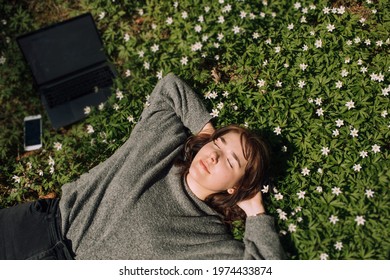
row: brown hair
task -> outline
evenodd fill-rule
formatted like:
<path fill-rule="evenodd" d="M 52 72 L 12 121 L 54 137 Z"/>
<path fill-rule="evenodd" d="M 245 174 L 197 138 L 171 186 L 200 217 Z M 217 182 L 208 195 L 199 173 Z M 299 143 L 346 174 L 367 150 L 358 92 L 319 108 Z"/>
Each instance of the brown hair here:
<path fill-rule="evenodd" d="M 183 152 L 183 159 L 176 164 L 182 167 L 181 174 L 183 177 L 188 173 L 191 163 L 198 151 L 206 144 L 230 132 L 232 132 L 240 134 L 242 147 L 244 156 L 248 162 L 245 169 L 245 172 L 236 190 L 233 194 L 228 194 L 226 191 L 209 195 L 205 200 L 208 205 L 224 216 L 224 222 L 229 225 L 236 220 L 244 220 L 246 216 L 245 212 L 236 204 L 240 201 L 252 198 L 261 188 L 266 176 L 268 170 L 270 154 L 268 146 L 264 140 L 252 132 L 245 128 L 235 125 L 230 125 L 216 130 L 212 135 L 204 134 L 200 134 L 189 138 L 186 143 Z"/>

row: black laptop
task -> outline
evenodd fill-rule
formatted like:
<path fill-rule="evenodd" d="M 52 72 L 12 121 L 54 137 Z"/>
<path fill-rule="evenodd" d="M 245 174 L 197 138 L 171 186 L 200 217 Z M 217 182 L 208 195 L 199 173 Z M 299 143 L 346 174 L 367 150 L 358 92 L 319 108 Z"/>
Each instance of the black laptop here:
<path fill-rule="evenodd" d="M 106 57 L 102 42 L 91 13 L 87 13 L 18 37 L 17 42 L 31 70 L 35 83 L 36 88 L 47 111 L 50 121 L 55 129 L 77 122 L 85 117 L 84 108 L 88 106 L 95 106 L 107 100 L 111 92 L 111 87 L 117 72 Z"/>

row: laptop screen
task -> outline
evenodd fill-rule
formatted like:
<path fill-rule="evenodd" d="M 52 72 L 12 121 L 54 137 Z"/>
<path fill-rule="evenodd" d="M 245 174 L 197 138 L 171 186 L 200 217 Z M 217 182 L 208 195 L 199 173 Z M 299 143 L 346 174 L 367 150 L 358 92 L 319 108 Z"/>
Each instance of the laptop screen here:
<path fill-rule="evenodd" d="M 17 39 L 20 47 L 30 67 L 35 80 L 38 86 L 59 78 L 66 76 L 88 67 L 106 60 L 103 46 L 91 14 L 85 14 L 75 18 L 50 26 L 22 36 Z"/>

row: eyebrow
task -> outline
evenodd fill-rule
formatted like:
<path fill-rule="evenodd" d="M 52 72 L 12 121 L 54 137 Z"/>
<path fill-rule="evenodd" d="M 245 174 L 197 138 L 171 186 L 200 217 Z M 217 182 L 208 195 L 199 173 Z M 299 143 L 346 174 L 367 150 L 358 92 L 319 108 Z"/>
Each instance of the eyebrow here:
<path fill-rule="evenodd" d="M 237 155 L 233 152 L 232 153 L 233 158 L 234 158 L 237 162 L 240 168 L 241 168 L 241 164 L 239 159 Z M 224 145 L 227 145 L 226 139 L 222 136 L 220 137 L 219 137 Z"/>

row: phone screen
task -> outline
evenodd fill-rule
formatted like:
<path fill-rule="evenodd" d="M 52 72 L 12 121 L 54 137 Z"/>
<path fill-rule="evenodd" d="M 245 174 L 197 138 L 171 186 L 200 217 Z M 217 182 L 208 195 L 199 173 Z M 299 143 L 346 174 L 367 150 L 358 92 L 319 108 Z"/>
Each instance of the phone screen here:
<path fill-rule="evenodd" d="M 31 120 L 25 121 L 25 146 L 30 146 L 37 145 L 41 144 L 41 119 L 35 119 Z"/>

